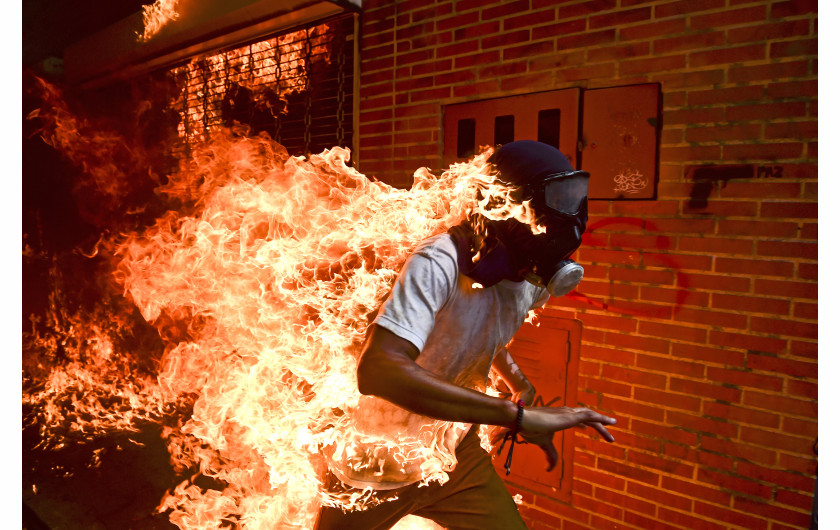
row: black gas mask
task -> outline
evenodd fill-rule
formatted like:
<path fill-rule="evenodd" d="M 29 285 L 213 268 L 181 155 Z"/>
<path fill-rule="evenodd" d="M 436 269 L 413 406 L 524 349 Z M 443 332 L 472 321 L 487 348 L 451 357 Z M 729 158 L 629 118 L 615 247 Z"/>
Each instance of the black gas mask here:
<path fill-rule="evenodd" d="M 583 268 L 568 258 L 579 248 L 588 218 L 588 193 L 589 173 L 583 171 L 567 170 L 549 174 L 540 181 L 522 186 L 522 194 L 531 200 L 531 205 L 537 215 L 537 222 L 547 229 L 544 234 L 532 235 L 531 239 L 522 249 L 521 260 L 528 264 L 525 280 L 547 288 L 552 296 L 563 296 L 576 287 L 583 275 Z"/>

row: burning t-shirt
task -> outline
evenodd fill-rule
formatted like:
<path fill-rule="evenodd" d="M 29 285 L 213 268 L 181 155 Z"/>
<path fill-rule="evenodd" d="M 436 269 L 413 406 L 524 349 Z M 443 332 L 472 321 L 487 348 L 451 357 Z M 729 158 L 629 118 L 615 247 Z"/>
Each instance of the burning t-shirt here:
<path fill-rule="evenodd" d="M 544 304 L 549 299 L 546 290 L 525 282 L 504 281 L 484 289 L 459 272 L 456 247 L 449 234 L 441 234 L 424 241 L 407 260 L 388 298 L 383 304 L 374 322 L 415 345 L 420 352 L 416 363 L 453 384 L 484 392 L 493 358 L 511 339 L 531 310 Z M 417 482 L 435 480 L 444 483 L 456 463 L 455 450 L 471 425 L 439 420 L 416 414 L 374 396 L 362 396 L 357 407 L 352 412 L 355 429 L 341 434 L 328 463 L 334 474 L 345 483 L 356 488 L 393 489 Z"/>

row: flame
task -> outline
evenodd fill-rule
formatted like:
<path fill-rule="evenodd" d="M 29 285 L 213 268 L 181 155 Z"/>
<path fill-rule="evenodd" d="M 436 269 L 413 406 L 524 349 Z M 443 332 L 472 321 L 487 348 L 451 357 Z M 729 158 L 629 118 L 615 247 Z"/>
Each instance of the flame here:
<path fill-rule="evenodd" d="M 128 348 L 112 338 L 133 325 L 130 318 L 115 316 L 111 306 L 92 312 L 61 313 L 57 302 L 50 336 L 33 330 L 30 349 L 54 350 L 63 342 L 70 361 L 46 368 L 23 400 L 38 410 L 47 434 L 60 444 L 62 433 L 97 435 L 109 431 L 134 429 L 139 421 L 163 423 L 173 468 L 194 474 L 170 491 L 159 506 L 179 528 L 214 528 L 226 521 L 248 528 L 310 528 L 320 503 L 355 508 L 369 500 L 362 494 L 328 495 L 321 489 L 326 464 L 321 449 L 355 427 L 352 411 L 360 399 L 354 371 L 366 328 L 409 253 L 419 242 L 456 224 L 474 209 L 493 219 L 516 217 L 539 231 L 528 206 L 512 203 L 511 190 L 497 183 L 487 161 L 490 149 L 437 175 L 423 167 L 415 172 L 413 186 L 405 191 L 371 179 L 348 166 L 349 151 L 338 146 L 307 158 L 289 156 L 284 148 L 266 136 L 249 137 L 229 128 L 211 132 L 156 192 L 176 206 L 145 229 L 99 243 L 97 257 L 113 265 L 113 277 L 142 318 L 156 329 L 162 350 L 152 356 L 153 374 L 147 376 L 139 366 L 147 352 Z M 212 477 L 217 488 L 199 487 L 196 477 Z M 52 146 L 73 151 L 71 144 L 52 138 Z"/>
<path fill-rule="evenodd" d="M 156 0 L 152 5 L 143 5 L 144 34 L 138 36 L 139 40 L 144 42 L 148 41 L 161 30 L 164 25 L 173 20 L 177 19 L 179 15 L 177 11 L 179 0 Z"/>

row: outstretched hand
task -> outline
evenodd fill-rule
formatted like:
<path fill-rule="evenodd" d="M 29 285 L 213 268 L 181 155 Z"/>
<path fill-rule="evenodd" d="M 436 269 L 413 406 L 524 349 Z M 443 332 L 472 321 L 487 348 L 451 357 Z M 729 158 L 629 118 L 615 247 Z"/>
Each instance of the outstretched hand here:
<path fill-rule="evenodd" d="M 533 407 L 525 409 L 519 434 L 526 442 L 539 446 L 545 454 L 548 462 L 548 471 L 552 470 L 558 462 L 558 454 L 553 441 L 554 432 L 574 427 L 590 427 L 594 429 L 608 442 L 613 442 L 614 438 L 606 429 L 605 425 L 614 425 L 617 419 L 600 414 L 585 407 L 572 408 L 568 407 Z"/>

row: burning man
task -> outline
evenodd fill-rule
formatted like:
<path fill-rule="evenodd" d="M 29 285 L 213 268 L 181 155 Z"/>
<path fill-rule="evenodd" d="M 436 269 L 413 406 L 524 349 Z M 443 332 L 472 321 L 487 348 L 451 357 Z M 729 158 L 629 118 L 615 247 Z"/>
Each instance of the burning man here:
<path fill-rule="evenodd" d="M 587 221 L 588 173 L 574 170 L 564 155 L 548 145 L 532 141 L 517 141 L 500 147 L 491 158 L 501 180 L 515 187 L 518 202 L 528 201 L 546 232 L 535 235 L 530 226 L 513 219 L 493 222 L 475 212 L 462 223 L 421 243 L 407 260 L 391 292 L 371 326 L 358 367 L 358 386 L 363 395 L 356 410 L 356 428 L 339 440 L 328 456 L 330 490 L 369 499 L 367 510 L 347 511 L 330 506 L 320 509 L 316 529 L 387 529 L 409 514 L 424 517 L 450 529 L 525 529 L 515 504 L 479 442 L 478 423 L 508 428 L 504 443 L 511 439 L 506 466 L 509 472 L 513 443 L 517 436 L 542 448 L 552 469 L 559 458 L 553 443 L 554 432 L 576 426 L 590 426 L 610 443 L 614 439 L 605 427 L 617 421 L 586 408 L 531 407 L 536 392 L 505 348 L 532 308 L 541 307 L 550 297 L 568 294 L 582 280 L 583 268 L 569 258 L 579 246 Z M 483 393 L 491 366 L 513 393 L 513 400 L 489 396 Z"/>

